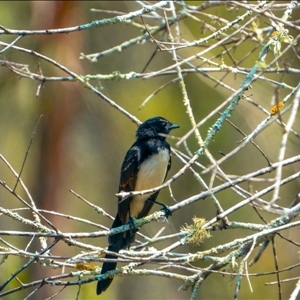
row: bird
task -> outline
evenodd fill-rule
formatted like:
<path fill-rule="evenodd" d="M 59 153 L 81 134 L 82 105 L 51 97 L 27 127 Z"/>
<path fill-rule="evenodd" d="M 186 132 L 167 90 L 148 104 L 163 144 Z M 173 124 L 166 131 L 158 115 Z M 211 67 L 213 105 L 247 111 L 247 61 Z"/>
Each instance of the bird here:
<path fill-rule="evenodd" d="M 119 187 L 119 193 L 123 192 L 140 191 L 154 188 L 159 186 L 164 182 L 171 165 L 171 153 L 170 146 L 166 139 L 170 131 L 181 126 L 174 124 L 162 117 L 158 116 L 146 120 L 139 126 L 136 132 L 136 140 L 127 152 L 122 164 Z M 133 224 L 133 218 L 139 219 L 147 216 L 154 203 L 162 205 L 165 212 L 166 217 L 172 214 L 167 205 L 156 201 L 159 191 L 155 191 L 157 192 L 131 196 L 125 199 L 118 197 L 118 208 L 116 216 L 111 227 L 114 228 L 127 224 Z M 108 241 L 108 251 L 117 253 L 121 250 L 129 247 L 135 240 L 135 234 L 138 230 L 132 225 L 130 230 L 109 236 Z M 105 291 L 114 279 L 111 277 L 104 279 L 98 279 L 96 293 L 98 295 Z M 117 262 L 104 262 L 101 271 L 101 275 L 116 268 Z M 116 259 L 117 257 L 111 254 L 106 254 L 105 259 Z"/>

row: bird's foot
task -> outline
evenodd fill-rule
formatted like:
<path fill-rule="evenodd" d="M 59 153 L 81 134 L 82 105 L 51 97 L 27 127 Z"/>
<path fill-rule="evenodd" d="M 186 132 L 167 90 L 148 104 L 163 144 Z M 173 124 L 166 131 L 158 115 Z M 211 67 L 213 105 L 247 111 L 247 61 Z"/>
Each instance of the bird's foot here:
<path fill-rule="evenodd" d="M 134 234 L 136 231 L 135 222 L 134 224 L 135 219 L 134 218 L 130 216 L 128 221 L 130 228 L 130 234 Z"/>
<path fill-rule="evenodd" d="M 164 211 L 165 215 L 166 219 L 167 218 L 172 215 L 172 212 L 170 208 L 166 204 L 162 204 L 163 208 L 161 209 Z"/>

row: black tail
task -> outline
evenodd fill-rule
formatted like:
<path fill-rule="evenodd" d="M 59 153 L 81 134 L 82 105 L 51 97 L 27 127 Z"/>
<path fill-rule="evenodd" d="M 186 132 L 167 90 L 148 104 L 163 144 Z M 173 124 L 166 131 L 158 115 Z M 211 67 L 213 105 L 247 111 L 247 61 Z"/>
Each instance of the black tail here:
<path fill-rule="evenodd" d="M 115 235 L 109 236 L 109 244 L 108 251 L 110 251 L 118 253 L 120 250 L 125 248 L 129 246 L 132 241 L 133 240 L 134 240 L 135 235 L 133 232 L 127 231 L 129 232 L 123 232 Z M 108 288 L 111 283 L 113 279 L 113 277 L 104 279 L 98 281 L 96 291 L 97 295 L 101 294 L 103 292 Z M 104 262 L 102 267 L 101 274 L 105 274 L 106 272 L 114 270 L 116 268 L 117 262 Z M 123 225 L 118 215 L 117 215 L 113 223 L 111 228 L 115 228 Z M 110 259 L 116 259 L 117 257 L 113 255 L 109 254 L 106 254 L 105 258 Z"/>
<path fill-rule="evenodd" d="M 97 284 L 97 288 L 96 292 L 98 296 L 100 294 L 103 292 L 108 288 L 111 283 L 113 279 L 113 277 L 109 278 L 108 278 L 101 280 L 99 280 Z M 102 267 L 101 274 L 105 274 L 106 272 L 114 270 L 116 268 L 117 262 L 104 262 Z M 110 259 L 116 259 L 117 257 L 113 255 L 107 254 L 106 254 L 105 258 Z M 119 250 L 117 251 L 113 249 L 113 245 L 110 245 L 108 248 L 109 251 L 113 251 L 117 253 L 119 252 Z"/>

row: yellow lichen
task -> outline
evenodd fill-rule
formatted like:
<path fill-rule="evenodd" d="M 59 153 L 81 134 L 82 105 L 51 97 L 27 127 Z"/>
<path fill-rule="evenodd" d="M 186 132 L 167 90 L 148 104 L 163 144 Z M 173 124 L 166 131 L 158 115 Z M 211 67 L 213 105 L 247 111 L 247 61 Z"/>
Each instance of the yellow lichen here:
<path fill-rule="evenodd" d="M 272 116 L 276 114 L 284 107 L 284 103 L 283 102 L 279 102 L 278 105 L 273 106 L 270 111 L 270 113 Z"/>
<path fill-rule="evenodd" d="M 184 231 L 188 232 L 189 236 L 186 241 L 188 243 L 195 244 L 193 245 L 198 245 L 203 242 L 204 239 L 211 237 L 211 234 L 207 230 L 202 228 L 206 221 L 205 219 L 195 217 L 191 220 L 193 220 L 193 224 L 189 225 L 187 224 L 183 226 L 182 226 L 181 230 Z"/>

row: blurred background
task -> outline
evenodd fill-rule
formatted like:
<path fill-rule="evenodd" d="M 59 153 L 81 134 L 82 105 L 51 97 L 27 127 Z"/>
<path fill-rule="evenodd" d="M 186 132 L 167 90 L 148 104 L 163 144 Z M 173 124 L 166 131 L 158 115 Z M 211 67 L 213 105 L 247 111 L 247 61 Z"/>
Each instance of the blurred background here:
<path fill-rule="evenodd" d="M 0 151 L 16 172 L 20 172 L 34 130 L 34 137 L 22 175 L 22 179 L 39 209 L 48 210 L 43 213 L 61 232 L 83 232 L 100 230 L 100 226 L 91 226 L 49 213 L 56 212 L 89 220 L 95 223 L 110 227 L 111 220 L 101 215 L 70 193 L 71 189 L 112 215 L 116 213 L 120 167 L 126 152 L 135 139 L 136 124 L 78 82 L 46 81 L 36 98 L 39 82 L 18 76 L 2 65 L 0 72 Z M 113 25 L 98 27 L 66 34 L 40 35 L 27 35 L 16 44 L 51 58 L 79 75 L 120 73 L 141 72 L 156 49 L 156 43 L 141 43 L 128 48 L 99 58 L 97 62 L 79 58 L 81 53 L 87 54 L 104 51 L 142 34 L 142 29 L 128 24 L 118 23 Z M 36 30 L 69 27 L 115 16 L 101 11 L 92 11 L 93 8 L 127 13 L 141 8 L 134 1 L 1 1 L 0 6 L 1 26 L 12 29 Z M 182 127 L 172 134 L 181 138 L 191 127 L 182 98 L 178 82 L 169 85 L 158 93 L 143 108 L 139 109 L 144 100 L 158 88 L 177 75 L 153 77 L 149 79 L 117 80 L 93 82 L 103 93 L 141 121 L 153 116 L 163 116 Z M 116 277 L 108 291 L 101 295 L 101 299 L 189 299 L 190 291 L 177 290 L 184 283 L 164 278 L 145 276 Z M 231 92 L 217 85 L 199 73 L 185 75 L 185 83 L 197 123 L 230 96 Z M 143 227 L 141 232 L 153 237 L 161 227 L 165 227 L 164 234 L 176 233 L 184 223 L 190 224 L 193 216 L 211 219 L 216 215 L 215 207 L 208 198 L 175 212 L 168 223 L 152 223 Z M 227 174 L 246 174 L 267 165 L 265 160 L 254 147 L 248 146 L 222 165 Z M 200 288 L 198 299 L 232 299 L 236 279 L 220 275 L 211 275 Z M 32 55 L 10 49 L 4 53 L 0 59 L 27 65 L 31 72 L 41 73 L 45 76 L 68 76 L 56 67 Z M 277 280 L 275 274 L 263 277 L 251 277 L 253 293 L 244 279 L 239 299 L 275 299 L 278 293 L 276 285 L 265 286 L 264 282 Z M 230 119 L 245 132 L 250 133 L 266 116 L 254 106 L 242 100 Z M 243 136 L 226 123 L 208 148 L 217 160 L 222 157 L 219 151 L 228 153 Z M 271 162 L 276 161 L 283 129 L 274 123 L 256 138 L 256 142 L 267 154 Z M 187 172 L 172 185 L 174 197 L 178 202 L 204 190 L 194 178 L 191 173 Z M 201 251 L 249 234 L 246 230 L 218 231 L 200 247 L 185 246 L 176 251 L 189 252 Z M 247 94 L 257 103 L 269 110 L 272 105 L 274 89 L 264 82 L 258 81 Z M 24 283 L 59 274 L 62 270 L 54 270 L 36 263 L 17 276 Z M 192 41 L 210 34 L 191 18 L 185 18 L 180 24 L 183 39 Z M 289 254 L 286 256 L 286 241 L 277 238 L 276 242 L 279 259 L 279 269 L 298 262 L 297 246 L 289 245 Z M 27 261 L 11 256 L 0 267 L 0 277 L 1 283 Z M 272 250 L 269 246 L 259 263 L 248 269 L 250 273 L 275 270 Z M 158 52 L 147 67 L 149 71 L 159 70 L 174 63 L 170 54 L 166 52 Z M 246 10 L 230 10 L 228 6 L 215 6 L 205 11 L 232 21 Z M 288 206 L 299 189 L 299 180 L 282 187 L 280 205 Z M 262 223 L 251 207 L 245 207 L 230 216 L 231 220 Z M 2 187 L 0 191 L 0 205 L 10 209 L 24 207 L 15 197 Z M 217 194 L 225 210 L 242 200 L 230 189 Z M 83 250 L 60 242 L 50 252 L 55 255 L 75 256 Z M 32 231 L 27 227 L 1 214 L 0 218 L 1 230 L 13 230 Z M 16 179 L 6 165 L 0 161 L 0 179 L 10 187 L 14 187 Z M 96 281 L 82 286 L 79 299 L 97 299 L 95 293 Z M 45 285 L 29 299 L 45 299 L 61 289 Z M 79 287 L 71 285 L 58 295 L 57 299 L 75 299 Z M 237 61 L 255 46 L 250 39 L 241 45 L 234 54 Z M 4 237 L 17 248 L 23 248 L 30 242 L 30 238 Z M 236 89 L 245 77 L 229 74 L 223 81 Z M 299 154 L 299 139 L 291 138 L 286 157 Z M 261 48 L 258 47 L 241 65 L 247 68 L 252 67 Z M 293 59 L 294 53 L 290 52 L 286 54 L 284 63 L 299 69 L 299 60 Z M 99 247 L 107 247 L 107 238 L 81 240 Z M 162 190 L 159 200 L 170 205 L 175 204 L 167 190 Z M 300 76 L 285 74 L 284 82 L 296 87 Z M 283 283 L 283 299 L 288 297 L 296 282 Z M 199 128 L 205 138 L 208 129 L 219 116 L 215 116 Z M 299 243 L 299 232 L 292 230 L 284 232 L 285 236 Z M 188 47 L 179 52 L 182 57 L 188 57 L 200 50 Z M 193 134 L 187 141 L 192 152 L 199 148 Z M 22 299 L 28 294 L 28 290 L 7 296 L 7 299 Z M 181 168 L 182 164 L 174 157 L 170 176 Z M 300 270 L 294 269 L 287 274 L 283 272 L 281 279 L 298 276 Z M 38 239 L 29 245 L 28 251 L 41 251 Z M 292 174 L 300 167 L 298 163 L 285 170 L 284 177 Z M 10 43 L 17 37 L 3 34 L 0 41 Z M 263 184 L 253 182 L 250 188 L 253 192 L 261 189 Z M 24 217 L 32 219 L 32 214 L 28 210 L 18 211 Z M 278 93 L 281 100 L 289 91 L 281 89 Z M 19 185 L 16 192 L 27 200 L 23 190 Z M 208 165 L 208 160 L 204 156 L 199 159 L 200 164 Z M 271 74 L 272 79 L 280 81 L 282 74 Z M 192 5 L 199 5 L 205 1 L 186 1 Z M 293 20 L 299 19 L 299 10 L 294 10 Z M 275 216 L 264 213 L 266 221 L 272 220 Z M 13 281 L 7 288 L 19 286 L 18 281 Z M 232 64 L 230 59 L 224 55 L 225 64 Z M 209 185 L 210 174 L 202 177 Z M 299 131 L 299 117 L 293 128 Z M 266 22 L 262 17 L 260 26 L 267 27 Z M 220 80 L 224 74 L 212 74 Z M 215 53 L 208 53 L 208 58 L 217 55 L 217 49 Z M 174 147 L 176 140 L 169 139 L 170 144 Z M 269 201 L 272 195 L 267 195 L 264 199 Z M 43 115 L 35 131 L 36 125 L 41 115 Z M 277 16 L 282 16 L 283 11 L 278 11 Z M 209 266 L 202 262 L 199 267 Z M 143 24 L 139 18 L 135 22 Z M 296 35 L 292 29 L 289 34 Z M 181 144 L 180 150 L 186 151 Z M 76 269 L 66 269 L 70 272 Z"/>

